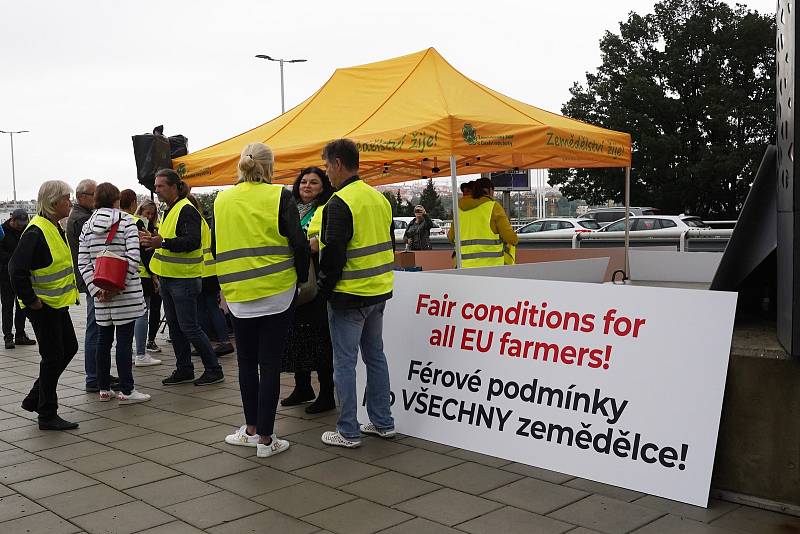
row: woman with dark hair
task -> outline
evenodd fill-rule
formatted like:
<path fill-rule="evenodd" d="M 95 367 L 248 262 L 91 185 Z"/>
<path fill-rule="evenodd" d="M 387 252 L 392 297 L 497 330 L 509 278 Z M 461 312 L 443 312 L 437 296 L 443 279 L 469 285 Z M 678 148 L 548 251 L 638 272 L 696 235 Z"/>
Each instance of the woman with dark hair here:
<path fill-rule="evenodd" d="M 292 406 L 315 400 L 305 411 L 310 414 L 319 413 L 335 408 L 333 377 L 332 351 L 325 299 L 319 294 L 311 301 L 297 307 L 284 358 L 282 370 L 286 372 L 294 372 L 295 388 L 289 396 L 281 401 L 282 406 Z M 294 183 L 292 190 L 298 208 L 302 229 L 310 239 L 312 250 L 318 251 L 317 237 L 309 235 L 309 226 L 316 213 L 321 213 L 323 207 L 333 193 L 333 188 L 325 172 L 317 167 L 310 167 L 302 170 Z M 311 374 L 313 370 L 317 370 L 320 386 L 319 396 L 315 395 L 311 382 Z M 312 254 L 312 261 L 316 274 L 319 270 L 318 254 Z"/>

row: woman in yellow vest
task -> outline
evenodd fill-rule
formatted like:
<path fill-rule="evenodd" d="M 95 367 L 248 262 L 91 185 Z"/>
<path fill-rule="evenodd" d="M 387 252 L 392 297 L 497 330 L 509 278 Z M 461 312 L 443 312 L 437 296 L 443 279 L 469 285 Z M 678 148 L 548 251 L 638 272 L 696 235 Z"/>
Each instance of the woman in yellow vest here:
<path fill-rule="evenodd" d="M 238 166 L 239 181 L 234 187 L 218 193 L 214 209 L 216 240 L 216 269 L 219 282 L 233 318 L 239 369 L 239 379 L 245 422 L 237 431 L 225 438 L 226 444 L 256 447 L 257 457 L 267 457 L 287 450 L 290 442 L 278 438 L 274 432 L 275 415 L 280 392 L 280 370 L 289 328 L 292 323 L 297 285 L 308 280 L 310 248 L 301 229 L 298 210 L 290 191 L 278 185 L 271 184 L 274 166 L 274 157 L 271 149 L 262 143 L 251 143 L 243 149 Z"/>
<path fill-rule="evenodd" d="M 462 264 L 463 268 L 499 266 L 513 262 L 513 251 L 519 240 L 502 206 L 494 200 L 492 182 L 487 178 L 482 178 L 473 182 L 459 201 L 460 235 Z M 450 241 L 454 243 L 454 229 L 451 227 L 447 234 Z"/>
<path fill-rule="evenodd" d="M 78 350 L 78 343 L 68 310 L 69 306 L 77 303 L 78 295 L 70 250 L 65 235 L 58 222 L 69 215 L 71 208 L 70 196 L 72 191 L 69 185 L 59 180 L 43 182 L 38 194 L 38 215 L 32 219 L 23 234 L 9 264 L 9 274 L 13 288 L 34 329 L 41 358 L 38 377 L 29 393 L 22 402 L 22 408 L 31 412 L 38 412 L 38 427 L 43 430 L 66 430 L 78 428 L 78 424 L 64 420 L 57 415 L 58 401 L 56 390 L 59 378 Z"/>

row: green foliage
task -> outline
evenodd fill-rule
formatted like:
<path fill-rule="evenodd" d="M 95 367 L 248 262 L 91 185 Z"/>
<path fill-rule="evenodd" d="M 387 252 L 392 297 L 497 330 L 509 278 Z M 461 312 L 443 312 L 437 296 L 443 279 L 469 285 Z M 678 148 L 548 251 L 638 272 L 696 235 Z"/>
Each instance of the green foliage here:
<path fill-rule="evenodd" d="M 653 205 L 668 213 L 688 212 L 705 216 L 736 217 L 749 190 L 767 143 L 775 143 L 775 22 L 772 16 L 762 15 L 738 4 L 734 9 L 719 0 L 663 0 L 654 6 L 654 13 L 643 16 L 632 12 L 620 26 L 619 35 L 607 31 L 600 43 L 602 62 L 596 73 L 586 73 L 586 84 L 575 83 L 570 90 L 572 97 L 561 109 L 565 115 L 618 131 L 631 132 L 633 143 L 631 195 L 633 205 Z M 571 169 L 550 171 L 550 184 L 559 185 L 563 194 L 597 204 L 609 199 L 622 200 L 624 175 L 621 169 Z"/>
<path fill-rule="evenodd" d="M 419 202 L 425 209 L 430 217 L 435 218 L 444 218 L 445 213 L 440 196 L 434 187 L 433 181 L 430 177 L 420 197 Z M 413 206 L 412 208 L 412 215 L 413 213 Z"/>
<path fill-rule="evenodd" d="M 215 190 L 210 193 L 203 193 L 194 195 L 200 204 L 203 209 L 203 213 L 205 217 L 209 218 L 213 216 L 213 209 L 214 203 L 218 194 L 221 190 Z"/>
<path fill-rule="evenodd" d="M 383 194 L 388 201 L 391 207 L 392 211 L 392 216 L 397 218 L 398 214 L 398 208 L 397 201 L 395 195 L 388 191 L 384 191 Z"/>

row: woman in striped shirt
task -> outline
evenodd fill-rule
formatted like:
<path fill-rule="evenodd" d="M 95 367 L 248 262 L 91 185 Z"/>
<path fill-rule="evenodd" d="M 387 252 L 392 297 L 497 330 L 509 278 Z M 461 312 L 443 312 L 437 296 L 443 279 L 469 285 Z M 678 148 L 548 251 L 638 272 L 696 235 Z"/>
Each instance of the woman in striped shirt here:
<path fill-rule="evenodd" d="M 116 362 L 119 375 L 120 391 L 116 396 L 121 405 L 147 401 L 151 396 L 135 390 L 132 371 L 132 346 L 135 319 L 142 315 L 145 310 L 143 294 L 138 269 L 141 260 L 137 225 L 132 217 L 119 209 L 120 191 L 113 184 L 104 183 L 97 186 L 95 193 L 95 211 L 83 227 L 79 241 L 78 266 L 80 273 L 87 285 L 89 295 L 94 298 L 96 319 L 99 329 L 97 348 L 97 371 L 100 400 L 107 401 L 115 397 L 110 388 L 111 347 L 116 334 Z M 121 291 L 104 290 L 94 285 L 95 262 L 98 255 L 106 249 L 128 260 L 128 268 L 125 288 Z M 116 233 L 110 243 L 106 244 L 110 228 L 119 221 Z"/>

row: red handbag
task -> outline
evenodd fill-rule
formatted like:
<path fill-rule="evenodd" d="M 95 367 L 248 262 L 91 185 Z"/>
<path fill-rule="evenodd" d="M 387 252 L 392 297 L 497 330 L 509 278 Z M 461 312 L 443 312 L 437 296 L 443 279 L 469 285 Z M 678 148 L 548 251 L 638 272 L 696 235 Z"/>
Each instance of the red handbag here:
<path fill-rule="evenodd" d="M 108 246 L 112 241 L 119 227 L 120 219 L 110 227 L 106 243 L 106 249 L 97 256 L 95 260 L 95 270 L 93 282 L 95 286 L 105 290 L 118 291 L 125 289 L 128 267 L 129 265 L 127 260 L 108 250 Z"/>

